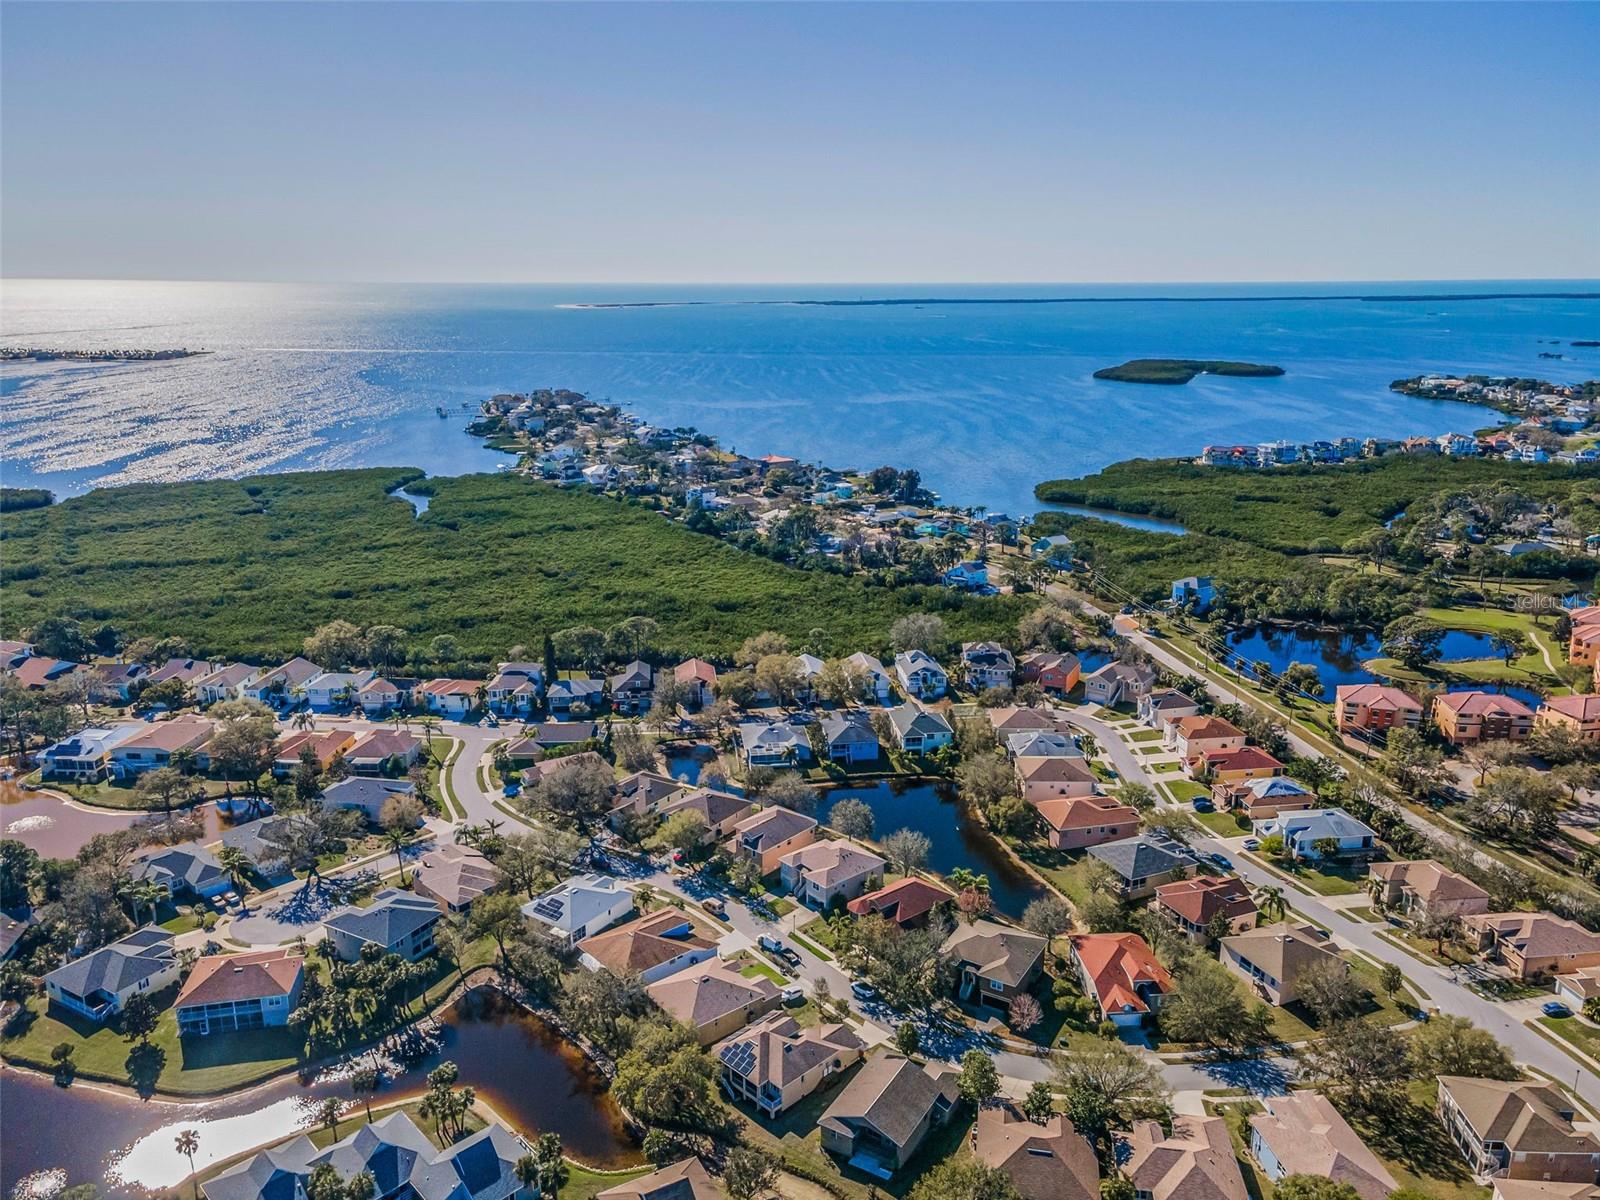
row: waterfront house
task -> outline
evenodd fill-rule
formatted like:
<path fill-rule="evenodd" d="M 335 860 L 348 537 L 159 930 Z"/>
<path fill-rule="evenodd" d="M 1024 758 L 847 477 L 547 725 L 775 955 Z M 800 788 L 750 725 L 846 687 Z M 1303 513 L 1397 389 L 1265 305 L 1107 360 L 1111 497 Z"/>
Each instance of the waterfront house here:
<path fill-rule="evenodd" d="M 783 1012 L 771 1012 L 749 1027 L 729 1035 L 712 1049 L 719 1064 L 721 1084 L 731 1100 L 749 1103 L 771 1120 L 816 1090 L 827 1079 L 862 1059 L 866 1045 L 847 1024 L 831 1023 L 803 1029 L 794 1018 Z"/>
<path fill-rule="evenodd" d="M 753 721 L 738 725 L 737 734 L 748 767 L 788 768 L 810 764 L 814 758 L 807 731 L 803 726 L 787 721 L 768 723 Z"/>
<path fill-rule="evenodd" d="M 1138 698 L 1136 708 L 1138 719 L 1144 724 L 1168 735 L 1173 723 L 1181 719 L 1199 715 L 1200 704 L 1186 693 L 1169 688 L 1154 690 Z"/>
<path fill-rule="evenodd" d="M 730 856 L 749 859 L 757 863 L 763 875 L 779 870 L 781 858 L 816 841 L 817 822 L 815 818 L 775 805 L 735 824 L 732 836 L 724 847 Z"/>
<path fill-rule="evenodd" d="M 1085 701 L 1109 707 L 1119 704 L 1136 704 L 1138 698 L 1152 690 L 1157 678 L 1156 670 L 1148 664 L 1118 661 L 1105 664 L 1083 679 Z"/>
<path fill-rule="evenodd" d="M 1013 763 L 1023 799 L 1036 804 L 1063 798 L 1086 798 L 1092 796 L 1097 787 L 1097 778 L 1085 759 L 1080 756 L 1048 756 L 1044 757 L 1017 757 Z"/>
<path fill-rule="evenodd" d="M 1258 747 L 1248 745 L 1238 749 L 1207 751 L 1189 764 L 1193 774 L 1206 777 L 1215 783 L 1238 784 L 1282 775 L 1287 769 L 1284 763 Z"/>
<path fill-rule="evenodd" d="M 886 704 L 890 697 L 892 686 L 891 677 L 881 661 L 873 656 L 860 651 L 848 657 L 845 661 L 847 668 L 860 672 L 865 680 L 864 689 L 866 696 L 880 704 Z"/>
<path fill-rule="evenodd" d="M 1103 1019 L 1121 1027 L 1140 1026 L 1164 1001 L 1172 986 L 1172 976 L 1142 937 L 1133 933 L 1074 934 L 1069 938 L 1071 957 L 1087 996 L 1093 1000 Z"/>
<path fill-rule="evenodd" d="M 346 711 L 351 708 L 361 688 L 376 677 L 373 671 L 356 672 L 321 672 L 302 685 L 307 705 L 312 711 L 321 712 Z"/>
<path fill-rule="evenodd" d="M 246 687 L 260 676 L 260 668 L 247 664 L 231 664 L 217 667 L 211 672 L 195 680 L 191 686 L 198 703 L 204 706 L 224 701 L 244 698 Z"/>
<path fill-rule="evenodd" d="M 847 902 L 880 884 L 887 864 L 880 856 L 841 839 L 815 842 L 785 854 L 779 861 L 781 886 L 808 907 L 824 910 L 836 901 Z"/>
<path fill-rule="evenodd" d="M 1016 667 L 1014 658 L 1010 651 L 995 641 L 965 642 L 961 648 L 961 661 L 965 684 L 971 691 L 982 691 L 993 688 L 1007 688 L 1011 686 Z"/>
<path fill-rule="evenodd" d="M 322 668 L 306 659 L 298 656 L 281 665 L 260 674 L 240 686 L 241 698 L 257 701 L 275 709 L 287 708 L 298 702 L 300 690 L 309 680 L 322 673 Z"/>
<path fill-rule="evenodd" d="M 848 903 L 847 910 L 855 916 L 878 915 L 904 929 L 918 928 L 928 924 L 930 915 L 937 906 L 954 900 L 954 895 L 942 886 L 917 876 L 909 876 L 897 882 L 860 896 Z"/>
<path fill-rule="evenodd" d="M 1298 998 L 1298 982 L 1309 968 L 1333 964 L 1349 969 L 1319 930 L 1309 925 L 1297 926 L 1285 921 L 1257 928 L 1222 939 L 1218 956 L 1223 965 L 1242 977 L 1259 997 L 1276 1006 L 1289 1005 Z"/>
<path fill-rule="evenodd" d="M 942 578 L 945 585 L 959 590 L 976 591 L 990 587 L 987 564 L 976 560 L 969 560 L 955 564 L 945 571 Z"/>
<path fill-rule="evenodd" d="M 1334 714 L 1337 728 L 1342 732 L 1360 735 L 1370 733 L 1385 734 L 1392 728 L 1419 728 L 1424 710 L 1421 702 L 1399 688 L 1375 683 L 1338 685 L 1335 693 Z"/>
<path fill-rule="evenodd" d="M 1575 1107 L 1557 1087 L 1546 1082 L 1497 1080 L 1447 1075 L 1437 1077 L 1437 1111 L 1440 1121 L 1476 1176 L 1593 1184 L 1600 1173 L 1600 1143 L 1592 1134 L 1574 1129 Z"/>
<path fill-rule="evenodd" d="M 9 913 L 0 909 L 0 962 L 8 961 L 17 950 L 25 933 L 35 924 L 35 918 L 29 913 L 14 910 Z"/>
<path fill-rule="evenodd" d="M 948 689 L 948 675 L 931 656 L 920 650 L 898 653 L 895 658 L 895 673 L 901 689 L 906 696 L 926 701 L 941 698 Z"/>
<path fill-rule="evenodd" d="M 429 712 L 447 718 L 462 719 L 476 707 L 478 691 L 485 689 L 484 682 L 464 679 L 430 679 L 417 686 L 413 691 L 413 698 Z"/>
<path fill-rule="evenodd" d="M 759 973 L 748 977 L 738 970 L 714 959 L 685 970 L 677 972 L 648 985 L 645 992 L 672 1019 L 692 1030 L 701 1046 L 711 1046 L 748 1025 L 751 1021 L 778 1008 L 782 999 L 781 988 Z"/>
<path fill-rule="evenodd" d="M 688 689 L 687 707 L 695 710 L 712 702 L 718 673 L 713 665 L 699 658 L 693 658 L 677 665 L 674 669 L 674 680 Z"/>
<path fill-rule="evenodd" d="M 629 818 L 657 812 L 663 803 L 680 796 L 688 790 L 688 785 L 681 780 L 650 771 L 640 771 L 629 774 L 617 783 L 607 821 L 613 830 L 621 832 Z M 531 781 L 543 777 L 542 768 L 550 764 L 542 762 L 524 773 L 524 779 Z M 603 765 L 602 769 L 609 770 L 609 766 L 597 754 L 592 757 Z M 584 752 L 574 758 L 589 758 L 589 752 Z"/>
<path fill-rule="evenodd" d="M 1152 895 L 1156 887 L 1172 880 L 1176 872 L 1190 872 L 1198 863 L 1198 856 L 1185 845 L 1165 837 L 1147 834 L 1089 846 L 1089 854 L 1111 867 L 1119 881 L 1121 895 L 1128 900 L 1137 900 Z"/>
<path fill-rule="evenodd" d="M 910 703 L 887 710 L 899 747 L 908 753 L 927 754 L 952 743 L 953 731 L 947 720 L 937 712 L 919 709 Z"/>
<path fill-rule="evenodd" d="M 645 1175 L 614 1186 L 598 1193 L 595 1200 L 726 1200 L 726 1193 L 713 1180 L 700 1159 L 691 1156 Z"/>
<path fill-rule="evenodd" d="M 443 911 L 430 899 L 394 888 L 385 888 L 376 893 L 369 908 L 347 907 L 335 911 L 325 918 L 324 927 L 338 957 L 350 963 L 359 960 L 363 945 L 376 945 L 383 953 L 395 953 L 413 963 L 433 952 L 435 930 Z"/>
<path fill-rule="evenodd" d="M 1281 813 L 1277 816 L 1255 822 L 1252 829 L 1256 837 L 1280 836 L 1289 855 L 1295 859 L 1316 860 L 1326 857 L 1368 857 L 1378 850 L 1377 835 L 1372 828 L 1337 808 L 1322 808 Z"/>
<path fill-rule="evenodd" d="M 273 776 L 279 779 L 287 779 L 300 764 L 303 755 L 310 754 L 314 759 L 319 771 L 326 772 L 334 761 L 355 745 L 358 736 L 352 731 L 344 728 L 324 731 L 308 730 L 283 735 L 276 746 L 274 759 L 270 769 Z"/>
<path fill-rule="evenodd" d="M 1198 876 L 1163 884 L 1155 889 L 1154 910 L 1173 923 L 1191 943 L 1200 944 L 1206 940 L 1211 923 L 1219 917 L 1226 920 L 1229 934 L 1244 933 L 1257 925 L 1258 909 L 1245 882 L 1237 877 Z"/>
<path fill-rule="evenodd" d="M 100 782 L 110 775 L 111 751 L 118 745 L 142 732 L 145 727 L 137 723 L 117 726 L 86 728 L 51 745 L 36 756 L 42 779 L 78 782 Z"/>
<path fill-rule="evenodd" d="M 344 754 L 345 760 L 355 772 L 366 775 L 389 774 L 403 774 L 413 766 L 421 756 L 424 740 L 403 730 L 377 729 L 363 734 Z"/>
<path fill-rule="evenodd" d="M 958 1072 L 938 1062 L 920 1064 L 895 1054 L 883 1054 L 868 1060 L 818 1119 L 823 1149 L 845 1160 L 850 1167 L 886 1181 L 912 1157 L 932 1130 L 943 1125 L 959 1101 Z"/>
<path fill-rule="evenodd" d="M 612 876 L 590 873 L 572 877 L 523 905 L 521 911 L 524 917 L 540 926 L 548 937 L 566 947 L 601 933 L 622 920 L 636 906 L 633 892 Z"/>
<path fill-rule="evenodd" d="M 661 807 L 659 814 L 663 822 L 682 811 L 696 811 L 704 818 L 707 828 L 705 842 L 719 841 L 728 837 L 736 826 L 754 813 L 754 805 L 747 798 L 709 788 L 696 788 L 681 795 Z"/>
<path fill-rule="evenodd" d="M 1465 936 L 1487 960 L 1500 963 L 1516 979 L 1529 980 L 1564 974 L 1590 967 L 1600 966 L 1600 935 L 1567 919 L 1542 912 L 1469 913 L 1463 920 Z"/>
<path fill-rule="evenodd" d="M 1405 860 L 1374 863 L 1369 869 L 1369 879 L 1373 897 L 1378 904 L 1420 921 L 1437 916 L 1463 917 L 1488 912 L 1489 896 L 1487 891 L 1466 877 L 1431 860 Z"/>
<path fill-rule="evenodd" d="M 1179 718 L 1168 725 L 1164 741 L 1175 750 L 1185 763 L 1191 763 L 1209 753 L 1226 752 L 1243 748 L 1247 740 L 1244 731 L 1221 717 L 1195 715 Z"/>
<path fill-rule="evenodd" d="M 458 914 L 467 912 L 476 900 L 499 886 L 502 872 L 483 855 L 472 848 L 453 843 L 439 846 L 422 857 L 412 875 L 412 887 L 416 894 L 432 900 L 448 912 Z"/>
<path fill-rule="evenodd" d="M 1314 1091 L 1299 1091 L 1279 1096 L 1266 1095 L 1260 1100 L 1266 1111 L 1250 1116 L 1249 1150 L 1268 1178 L 1276 1182 L 1290 1175 L 1325 1178 L 1352 1187 L 1361 1200 L 1383 1200 L 1400 1185 L 1326 1097 Z"/>
<path fill-rule="evenodd" d="M 1214 806 L 1223 811 L 1234 810 L 1244 815 L 1252 822 L 1277 816 L 1281 813 L 1308 809 L 1318 801 L 1316 794 L 1294 779 L 1281 775 L 1268 776 L 1238 782 L 1217 781 L 1211 786 Z"/>
<path fill-rule="evenodd" d="M 1222 589 L 1212 578 L 1192 576 L 1172 581 L 1170 592 L 1170 600 L 1175 607 L 1188 609 L 1198 615 L 1206 613 L 1221 597 Z"/>
<path fill-rule="evenodd" d="M 110 748 L 109 768 L 112 775 L 119 779 L 130 780 L 149 771 L 181 762 L 186 756 L 192 760 L 210 739 L 215 728 L 212 722 L 196 717 L 181 717 L 176 719 L 152 723 L 133 736 L 119 741 Z"/>
<path fill-rule="evenodd" d="M 322 793 L 323 803 L 327 806 L 361 813 L 365 820 L 376 827 L 380 822 L 384 806 L 393 798 L 415 796 L 414 784 L 406 780 L 376 778 L 364 776 L 350 776 L 328 785 Z"/>
<path fill-rule="evenodd" d="M 1432 719 L 1441 736 L 1453 745 L 1462 746 L 1490 740 L 1522 741 L 1526 739 L 1532 731 L 1533 713 L 1528 707 L 1512 697 L 1487 691 L 1469 690 L 1438 695 L 1433 700 Z"/>
<path fill-rule="evenodd" d="M 1600 695 L 1594 694 L 1548 697 L 1537 710 L 1535 721 L 1536 726 L 1567 729 L 1582 739 L 1590 741 L 1600 740 Z M 1600 625 L 1595 625 L 1594 631 L 1600 635 Z"/>
<path fill-rule="evenodd" d="M 1157 1120 L 1136 1120 L 1129 1132 L 1113 1134 L 1115 1145 L 1114 1156 L 1133 1186 L 1137 1200 L 1250 1200 L 1225 1120 L 1219 1117 L 1180 1114 L 1172 1118 L 1170 1135 Z"/>
<path fill-rule="evenodd" d="M 665 907 L 628 923 L 576 942 L 582 964 L 589 970 L 609 970 L 619 975 L 636 974 L 642 983 L 650 984 L 715 957 L 717 946 L 697 933 L 692 918 L 678 909 Z"/>
<path fill-rule="evenodd" d="M 1137 833 L 1139 822 L 1138 810 L 1107 798 L 1084 794 L 1068 798 L 1046 799 L 1031 802 L 1046 828 L 1047 841 L 1055 849 L 1076 850 L 1099 844 L 1130 838 Z M 1039 760 L 1073 762 L 1078 760 Z"/>
<path fill-rule="evenodd" d="M 180 967 L 172 934 L 156 926 L 144 926 L 114 942 L 83 955 L 46 974 L 43 978 L 47 1001 L 100 1024 L 119 1011 L 132 995 L 151 995 L 179 981 Z"/>
<path fill-rule="evenodd" d="M 1031 557 L 1062 564 L 1069 564 L 1073 551 L 1073 541 L 1067 535 L 1055 534 L 1035 538 L 1029 548 Z"/>
<path fill-rule="evenodd" d="M 130 880 L 136 883 L 148 882 L 155 885 L 169 898 L 186 895 L 208 898 L 221 895 L 232 888 L 232 879 L 210 851 L 196 843 L 185 843 L 149 851 L 137 857 L 129 867 Z"/>
<path fill-rule="evenodd" d="M 1032 989 L 1042 974 L 1043 957 L 1050 939 L 1018 929 L 981 919 L 959 925 L 944 942 L 942 949 L 953 961 L 957 969 L 956 994 L 961 1001 L 981 1007 L 1007 1008 L 1015 997 Z"/>
<path fill-rule="evenodd" d="M 881 757 L 881 745 L 866 714 L 858 710 L 849 710 L 824 716 L 820 723 L 826 754 L 831 761 L 843 763 L 874 762 Z"/>
<path fill-rule="evenodd" d="M 633 660 L 608 680 L 613 711 L 626 715 L 637 716 L 647 711 L 651 705 L 654 682 L 654 668 L 640 660 Z"/>
<path fill-rule="evenodd" d="M 516 1165 L 528 1153 L 526 1144 L 503 1126 L 493 1123 L 440 1151 L 404 1111 L 396 1111 L 365 1124 L 322 1151 L 303 1133 L 284 1144 L 258 1153 L 211 1177 L 201 1186 L 207 1200 L 295 1200 L 306 1196 L 308 1182 L 320 1166 L 328 1165 L 343 1185 L 364 1173 L 372 1178 L 374 1200 L 536 1200 L 538 1188 L 521 1184 Z"/>
<path fill-rule="evenodd" d="M 1044 651 L 1030 654 L 1024 657 L 1020 665 L 1019 678 L 1022 683 L 1032 683 L 1046 691 L 1063 697 L 1077 685 L 1081 677 L 1081 661 L 1076 655 L 1069 652 Z"/>
<path fill-rule="evenodd" d="M 1005 1174 L 1024 1200 L 1099 1200 L 1100 1167 L 1092 1147 L 1067 1118 L 1057 1112 L 1040 1123 L 1026 1118 L 1008 1101 L 980 1107 L 971 1137 L 972 1154 L 982 1163 Z"/>
<path fill-rule="evenodd" d="M 249 953 L 208 955 L 198 959 L 178 994 L 174 1007 L 180 1036 L 206 1036 L 284 1026 L 297 1003 L 303 982 L 303 957 L 282 947 Z"/>

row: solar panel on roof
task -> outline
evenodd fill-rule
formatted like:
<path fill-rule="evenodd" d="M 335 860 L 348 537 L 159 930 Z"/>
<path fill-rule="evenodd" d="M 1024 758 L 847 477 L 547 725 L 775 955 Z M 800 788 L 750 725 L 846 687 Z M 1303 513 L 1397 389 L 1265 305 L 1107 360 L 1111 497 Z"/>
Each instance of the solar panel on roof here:
<path fill-rule="evenodd" d="M 743 1041 L 726 1046 L 721 1052 L 720 1058 L 734 1073 L 747 1077 L 755 1065 L 755 1047 L 752 1041 Z"/>
<path fill-rule="evenodd" d="M 533 911 L 536 916 L 551 922 L 559 920 L 564 910 L 564 903 L 558 898 L 542 898 L 534 904 Z"/>

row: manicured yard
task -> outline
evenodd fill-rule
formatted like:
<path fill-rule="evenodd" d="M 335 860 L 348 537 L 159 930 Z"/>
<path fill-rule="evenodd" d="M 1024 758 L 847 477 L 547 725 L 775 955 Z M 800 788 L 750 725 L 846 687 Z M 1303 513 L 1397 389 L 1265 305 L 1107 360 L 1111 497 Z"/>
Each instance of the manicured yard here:
<path fill-rule="evenodd" d="M 1145 763 L 1145 770 L 1159 774 L 1175 774 L 1181 770 L 1181 762 L 1164 762 Z"/>
<path fill-rule="evenodd" d="M 1225 838 L 1238 837 L 1250 833 L 1250 826 L 1247 819 L 1243 819 L 1230 812 L 1195 813 L 1193 818 L 1216 835 Z"/>
<path fill-rule="evenodd" d="M 1364 888 L 1365 868 L 1332 864 L 1320 866 L 1305 862 L 1270 861 L 1258 855 L 1252 855 L 1253 860 L 1287 877 L 1307 889 L 1326 896 L 1332 896 L 1356 894 Z"/>
<path fill-rule="evenodd" d="M 1600 1028 L 1578 1017 L 1556 1018 L 1540 1016 L 1536 1022 L 1562 1040 L 1576 1047 L 1591 1058 L 1600 1059 Z"/>
<path fill-rule="evenodd" d="M 828 951 L 797 932 L 789 934 L 793 941 L 819 958 L 825 961 L 832 961 L 833 955 Z"/>
<path fill-rule="evenodd" d="M 1210 797 L 1210 788 L 1205 785 L 1192 780 L 1182 779 L 1180 780 L 1167 781 L 1163 784 L 1172 795 L 1174 800 L 1183 803 L 1187 803 L 1195 798 Z"/>
<path fill-rule="evenodd" d="M 1159 742 L 1163 736 L 1161 731 L 1153 729 L 1140 729 L 1126 734 L 1128 740 L 1140 743 Z"/>

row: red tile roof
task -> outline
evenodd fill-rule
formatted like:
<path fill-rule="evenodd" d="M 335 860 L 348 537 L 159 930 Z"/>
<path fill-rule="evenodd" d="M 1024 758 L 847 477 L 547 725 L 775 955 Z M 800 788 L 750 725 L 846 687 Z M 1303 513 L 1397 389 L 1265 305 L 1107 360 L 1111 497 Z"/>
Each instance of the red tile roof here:
<path fill-rule="evenodd" d="M 1135 989 L 1138 983 L 1152 983 L 1163 993 L 1171 989 L 1171 975 L 1159 961 L 1143 938 L 1133 933 L 1076 934 L 1070 939 L 1073 951 L 1090 979 L 1096 999 L 1104 1012 L 1131 1010 L 1137 1012 L 1148 1011 L 1148 1006 Z"/>

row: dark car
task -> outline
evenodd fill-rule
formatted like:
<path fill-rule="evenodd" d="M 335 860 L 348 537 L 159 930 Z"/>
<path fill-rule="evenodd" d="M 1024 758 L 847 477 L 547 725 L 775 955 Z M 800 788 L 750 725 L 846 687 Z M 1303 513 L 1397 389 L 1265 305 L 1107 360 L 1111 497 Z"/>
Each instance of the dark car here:
<path fill-rule="evenodd" d="M 1541 1011 L 1547 1016 L 1554 1018 L 1566 1018 L 1572 1016 L 1572 1010 L 1564 1002 L 1552 1000 L 1541 1005 Z"/>

